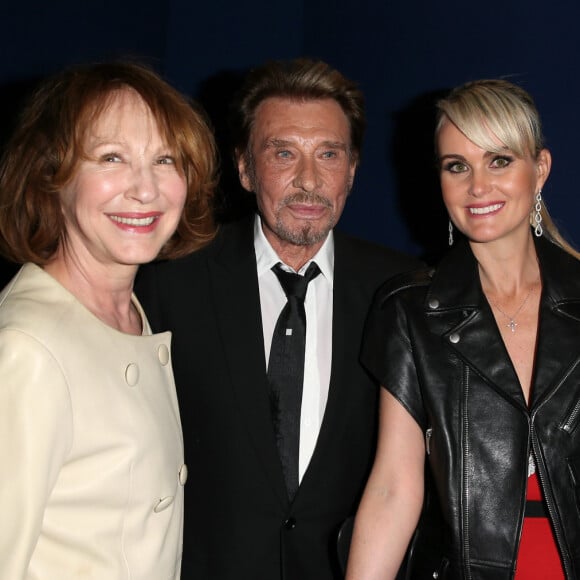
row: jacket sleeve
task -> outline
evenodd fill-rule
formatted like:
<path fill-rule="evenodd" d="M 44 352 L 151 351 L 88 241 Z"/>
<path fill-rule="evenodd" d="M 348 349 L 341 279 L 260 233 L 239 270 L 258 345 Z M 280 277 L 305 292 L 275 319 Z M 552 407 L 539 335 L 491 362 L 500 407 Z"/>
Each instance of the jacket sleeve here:
<path fill-rule="evenodd" d="M 408 326 L 408 303 L 398 295 L 385 296 L 385 292 L 378 292 L 367 321 L 363 338 L 361 354 L 361 363 L 405 408 L 419 425 L 425 431 L 427 421 L 423 405 L 420 385 L 415 362 L 415 354 Z"/>
<path fill-rule="evenodd" d="M 24 578 L 40 534 L 45 507 L 70 447 L 72 438 L 72 422 L 71 403 L 65 378 L 58 363 L 47 349 L 32 337 L 18 330 L 4 329 L 0 331 L 0 454 L 2 469 L 0 481 L 0 511 L 2 518 L 0 529 L 0 578 Z"/>

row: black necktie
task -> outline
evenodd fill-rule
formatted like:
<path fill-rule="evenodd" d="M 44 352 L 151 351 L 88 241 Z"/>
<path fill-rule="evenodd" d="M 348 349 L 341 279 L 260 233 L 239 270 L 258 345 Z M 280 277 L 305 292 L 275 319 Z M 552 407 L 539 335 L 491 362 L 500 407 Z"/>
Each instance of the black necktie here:
<path fill-rule="evenodd" d="M 279 262 L 272 268 L 285 292 L 288 301 L 281 312 L 276 324 L 272 340 L 268 368 L 268 378 L 271 390 L 271 408 L 277 443 L 289 497 L 292 500 L 298 487 L 300 422 L 304 369 L 306 326 L 306 319 L 304 301 L 309 282 L 320 273 L 318 266 L 312 261 L 303 276 L 283 270 Z"/>

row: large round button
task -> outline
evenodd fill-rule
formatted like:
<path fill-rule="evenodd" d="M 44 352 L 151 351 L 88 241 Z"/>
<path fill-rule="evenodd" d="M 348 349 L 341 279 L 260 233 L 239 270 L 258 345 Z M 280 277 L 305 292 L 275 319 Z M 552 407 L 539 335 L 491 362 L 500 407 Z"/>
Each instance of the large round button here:
<path fill-rule="evenodd" d="M 169 350 L 167 346 L 168 345 L 162 344 L 158 347 L 158 356 L 160 363 L 164 366 L 168 364 L 170 356 L 169 355 Z"/>
<path fill-rule="evenodd" d="M 125 374 L 125 379 L 128 385 L 132 387 L 138 383 L 139 377 L 139 368 L 136 363 L 131 363 L 126 367 Z"/>
<path fill-rule="evenodd" d="M 457 333 L 452 333 L 449 337 L 450 342 L 454 344 L 457 344 L 460 340 L 460 335 Z"/>
<path fill-rule="evenodd" d="M 292 517 L 290 517 L 283 523 L 283 527 L 287 530 L 293 530 L 296 526 L 296 520 Z"/>
<path fill-rule="evenodd" d="M 439 307 L 439 300 L 436 298 L 430 298 L 428 302 L 428 304 L 429 308 L 434 309 L 440 308 Z"/>
<path fill-rule="evenodd" d="M 183 486 L 184 486 L 187 480 L 188 476 L 188 469 L 186 464 L 183 464 L 180 469 L 179 472 L 179 483 Z"/>

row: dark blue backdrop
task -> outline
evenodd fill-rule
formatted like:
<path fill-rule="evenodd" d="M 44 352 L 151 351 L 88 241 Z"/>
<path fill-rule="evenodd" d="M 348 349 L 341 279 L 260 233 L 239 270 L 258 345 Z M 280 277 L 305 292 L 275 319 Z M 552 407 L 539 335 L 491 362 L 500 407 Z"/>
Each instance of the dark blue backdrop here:
<path fill-rule="evenodd" d="M 577 185 L 580 171 L 576 139 L 580 128 L 578 66 L 580 5 L 573 0 L 561 0 L 550 5 L 536 0 L 511 0 L 501 3 L 470 3 L 454 0 L 406 0 L 402 2 L 359 0 L 283 2 L 209 0 L 203 3 L 192 0 L 132 0 L 81 3 L 77 0 L 32 1 L 3 6 L 0 28 L 0 132 L 3 137 L 11 125 L 21 96 L 34 81 L 68 64 L 127 55 L 142 57 L 185 93 L 202 100 L 221 135 L 224 122 L 223 109 L 241 72 L 265 59 L 304 56 L 323 58 L 359 82 L 366 95 L 369 124 L 360 170 L 340 226 L 348 231 L 417 254 L 434 254 L 446 243 L 446 221 L 434 180 L 431 129 L 433 100 L 444 89 L 474 78 L 506 76 L 525 86 L 535 97 L 544 120 L 547 143 L 554 157 L 552 175 L 544 191 L 551 211 L 564 233 L 576 244 L 580 243 Z"/>

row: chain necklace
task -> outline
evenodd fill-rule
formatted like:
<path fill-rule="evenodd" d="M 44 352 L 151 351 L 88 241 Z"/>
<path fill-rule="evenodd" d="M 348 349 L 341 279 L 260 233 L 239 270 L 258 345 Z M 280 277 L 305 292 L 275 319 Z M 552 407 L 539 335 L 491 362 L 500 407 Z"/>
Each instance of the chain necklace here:
<path fill-rule="evenodd" d="M 498 304 L 489 300 L 490 303 L 509 321 L 506 325 L 514 334 L 518 325 L 515 319 L 521 311 L 527 302 L 532 292 L 536 287 L 537 284 L 534 284 L 530 289 L 522 302 L 513 315 L 509 315 L 500 308 Z"/>

